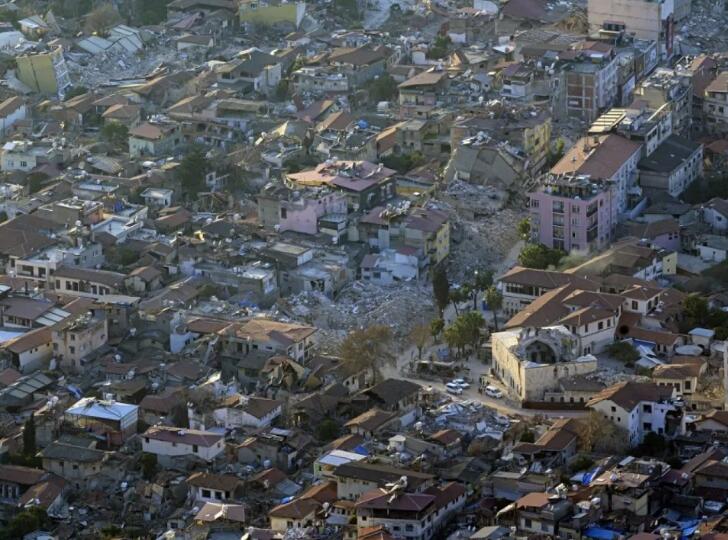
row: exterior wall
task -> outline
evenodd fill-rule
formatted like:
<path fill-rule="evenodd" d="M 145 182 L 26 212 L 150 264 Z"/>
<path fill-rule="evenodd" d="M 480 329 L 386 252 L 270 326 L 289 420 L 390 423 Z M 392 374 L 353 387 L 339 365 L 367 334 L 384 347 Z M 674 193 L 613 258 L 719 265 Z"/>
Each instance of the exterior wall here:
<path fill-rule="evenodd" d="M 686 160 L 675 170 L 670 173 L 660 173 L 642 170 L 640 174 L 640 182 L 642 186 L 665 190 L 672 196 L 677 197 L 694 181 L 703 175 L 703 149 L 702 146 L 692 154 L 690 158 Z"/>
<path fill-rule="evenodd" d="M 698 248 L 700 258 L 704 261 L 714 262 L 718 263 L 726 260 L 727 252 L 725 248 L 720 248 L 701 245 L 697 245 L 697 250 Z"/>
<path fill-rule="evenodd" d="M 709 224 L 714 231 L 724 231 L 728 230 L 728 217 L 711 208 L 703 208 L 702 212 L 702 216 L 705 222 Z"/>
<path fill-rule="evenodd" d="M 653 381 L 660 386 L 670 386 L 674 388 L 676 396 L 690 396 L 696 391 L 698 383 L 698 377 L 687 377 L 684 379 L 671 379 L 657 377 L 653 377 Z"/>
<path fill-rule="evenodd" d="M 47 365 L 47 364 L 53 355 L 53 350 L 52 343 L 50 342 L 23 352 L 18 357 L 19 364 L 18 367 L 22 373 L 31 373 Z"/>
<path fill-rule="evenodd" d="M 705 122 L 705 130 L 709 133 L 717 135 L 724 135 L 728 134 L 728 92 L 706 92 L 703 101 L 703 111 Z"/>
<path fill-rule="evenodd" d="M 231 492 L 218 489 L 196 486 L 191 489 L 191 493 L 195 501 L 208 502 L 220 502 L 229 500 L 231 496 Z"/>
<path fill-rule="evenodd" d="M 564 377 L 575 375 L 583 375 L 593 372 L 597 369 L 597 359 L 590 360 L 583 357 L 578 361 L 558 362 L 551 364 L 538 364 L 530 362 L 521 361 L 511 349 L 514 337 L 514 331 L 493 333 L 492 338 L 493 367 L 496 374 L 505 385 L 511 394 L 518 397 L 522 401 L 544 401 L 546 392 L 558 390 L 558 380 Z"/>
<path fill-rule="evenodd" d="M 623 23 L 628 34 L 633 34 L 638 38 L 658 42 L 660 56 L 671 55 L 672 47 L 671 25 L 673 9 L 673 0 L 661 0 L 657 1 L 643 0 L 589 0 L 587 9 L 590 32 L 598 31 L 605 23 L 616 22 Z"/>
<path fill-rule="evenodd" d="M 225 408 L 217 409 L 213 412 L 213 416 L 218 424 L 223 426 L 228 429 L 232 429 L 242 427 L 248 427 L 261 428 L 270 426 L 274 419 L 278 417 L 282 412 L 282 406 L 280 406 L 262 418 L 258 418 L 250 414 L 239 408 Z"/>
<path fill-rule="evenodd" d="M 391 517 L 393 518 L 376 517 L 372 516 L 370 511 L 365 509 L 357 510 L 357 524 L 358 528 L 368 527 L 382 525 L 389 531 L 394 531 L 394 538 L 410 540 L 428 540 L 434 536 L 434 526 L 432 513 L 421 519 L 414 517 L 410 519 Z"/>
<path fill-rule="evenodd" d="M 193 455 L 207 461 L 212 461 L 225 450 L 224 440 L 222 439 L 214 445 L 210 447 L 198 446 L 181 442 L 175 443 L 157 440 L 142 435 L 142 447 L 144 452 L 155 454 L 161 457 L 172 457 Z"/>
<path fill-rule="evenodd" d="M 39 93 L 62 97 L 64 92 L 71 84 L 66 65 L 63 56 L 63 51 L 60 47 L 51 52 L 17 57 L 17 78 L 27 86 Z"/>
<path fill-rule="evenodd" d="M 270 517 L 271 529 L 278 532 L 284 532 L 290 529 L 301 529 L 310 526 L 315 520 L 315 514 L 312 512 L 311 514 L 300 519 L 288 518 Z"/>
<path fill-rule="evenodd" d="M 108 334 L 107 321 L 105 318 L 102 320 L 97 320 L 88 327 L 78 331 L 69 329 L 57 331 L 53 330 L 53 349 L 54 353 L 59 359 L 61 366 L 71 367 L 77 370 L 82 368 L 81 360 L 89 355 L 107 343 Z"/>
<path fill-rule="evenodd" d="M 601 249 L 609 245 L 616 225 L 613 195 L 611 190 L 601 192 L 587 201 L 558 196 L 542 191 L 530 193 L 530 208 L 533 233 L 540 243 L 552 248 L 557 247 L 567 251 Z"/>
<path fill-rule="evenodd" d="M 269 25 L 280 23 L 291 23 L 298 27 L 304 17 L 306 5 L 305 2 L 298 2 L 284 4 L 258 7 L 253 9 L 244 3 L 240 5 L 239 16 L 241 22 L 247 22 L 256 24 Z"/>
<path fill-rule="evenodd" d="M 614 333 L 617 325 L 617 321 L 616 317 L 609 317 L 609 318 L 588 323 L 575 329 L 580 338 L 582 355 L 591 354 L 598 354 L 604 351 L 608 346 L 614 342 Z"/>
<path fill-rule="evenodd" d="M 302 199 L 295 201 L 277 201 L 261 197 L 258 202 L 258 213 L 262 223 L 266 226 L 270 226 L 279 225 L 279 232 L 291 231 L 306 234 L 318 234 L 318 219 L 327 214 L 347 214 L 347 199 L 339 193 L 332 193 L 327 196 L 312 200 Z"/>
<path fill-rule="evenodd" d="M 636 445 L 641 443 L 646 433 L 654 432 L 662 435 L 665 431 L 667 412 L 673 409 L 671 405 L 664 403 L 641 402 L 631 411 L 627 411 L 609 400 L 605 400 L 594 404 L 591 408 L 602 414 L 611 421 L 628 432 L 630 445 Z"/>
<path fill-rule="evenodd" d="M 70 482 L 79 489 L 83 488 L 89 485 L 101 471 L 102 467 L 100 462 L 96 463 L 86 463 L 43 458 L 43 469 L 59 476 Z"/>

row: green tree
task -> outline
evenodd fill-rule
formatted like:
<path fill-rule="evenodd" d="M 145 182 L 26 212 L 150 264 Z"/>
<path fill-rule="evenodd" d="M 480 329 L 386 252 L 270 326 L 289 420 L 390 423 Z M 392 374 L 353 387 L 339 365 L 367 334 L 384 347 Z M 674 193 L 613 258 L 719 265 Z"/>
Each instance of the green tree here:
<path fill-rule="evenodd" d="M 375 103 L 383 101 L 392 101 L 397 96 L 398 88 L 397 82 L 387 72 L 375 78 L 370 80 L 366 85 L 370 101 Z"/>
<path fill-rule="evenodd" d="M 27 456 L 35 456 L 37 452 L 36 443 L 36 431 L 34 419 L 34 415 L 32 413 L 24 424 L 23 435 L 23 454 Z"/>
<path fill-rule="evenodd" d="M 524 218 L 517 224 L 517 230 L 519 237 L 524 240 L 528 240 L 530 238 L 531 228 L 530 218 Z"/>
<path fill-rule="evenodd" d="M 549 153 L 547 162 L 549 167 L 551 167 L 560 161 L 564 155 L 565 151 L 565 142 L 563 138 L 559 137 L 556 141 L 552 148 L 549 149 Z"/>
<path fill-rule="evenodd" d="M 638 456 L 647 456 L 660 458 L 664 456 L 668 449 L 668 443 L 664 436 L 654 432 L 647 432 L 645 435 L 641 444 L 634 449 L 634 453 Z"/>
<path fill-rule="evenodd" d="M 481 341 L 482 335 L 482 329 L 485 323 L 484 319 L 481 313 L 474 311 L 468 311 L 457 318 L 454 325 L 462 335 L 465 343 L 471 345 L 473 352 L 477 351 Z"/>
<path fill-rule="evenodd" d="M 336 421 L 329 417 L 326 417 L 317 425 L 316 430 L 316 436 L 319 441 L 324 442 L 328 442 L 334 439 L 338 436 L 339 432 L 339 426 Z"/>
<path fill-rule="evenodd" d="M 341 344 L 339 352 L 342 359 L 351 365 L 357 370 L 372 369 L 376 377 L 381 366 L 388 364 L 393 364 L 396 358 L 392 351 L 392 344 L 393 336 L 390 328 L 383 325 L 374 325 L 363 329 L 358 329 L 349 333 Z"/>
<path fill-rule="evenodd" d="M 157 458 L 155 454 L 145 453 L 141 456 L 140 460 L 143 478 L 148 481 L 153 479 L 156 473 L 157 469 Z"/>
<path fill-rule="evenodd" d="M 198 146 L 193 146 L 185 156 L 176 170 L 177 177 L 179 178 L 183 194 L 189 199 L 193 199 L 197 197 L 198 193 L 205 190 L 205 176 L 209 171 L 211 167 L 203 149 Z"/>
<path fill-rule="evenodd" d="M 639 360 L 640 355 L 636 348 L 631 343 L 624 341 L 618 341 L 611 344 L 607 349 L 609 355 L 628 366 L 632 365 Z"/>
<path fill-rule="evenodd" d="M 128 127 L 118 122 L 112 121 L 106 123 L 102 128 L 100 133 L 102 139 L 118 150 L 125 150 L 128 146 L 129 131 Z"/>
<path fill-rule="evenodd" d="M 419 152 L 414 152 L 410 154 L 390 155 L 383 158 L 382 163 L 387 167 L 403 174 L 421 165 L 425 162 L 424 156 Z"/>
<path fill-rule="evenodd" d="M 493 317 L 494 327 L 497 332 L 498 328 L 497 313 L 502 307 L 503 297 L 500 291 L 493 286 L 491 286 L 486 290 L 485 297 L 486 302 L 489 308 L 493 312 Z"/>
<path fill-rule="evenodd" d="M 410 333 L 410 337 L 413 344 L 417 347 L 418 353 L 418 359 L 422 360 L 422 353 L 425 346 L 426 346 L 431 334 L 431 326 L 423 323 L 424 324 L 419 324 L 413 327 Z"/>
<path fill-rule="evenodd" d="M 535 436 L 534 432 L 529 429 L 527 429 L 521 434 L 520 438 L 520 442 L 529 443 L 534 443 L 535 441 Z"/>
<path fill-rule="evenodd" d="M 29 174 L 27 178 L 28 189 L 30 194 L 36 193 L 42 189 L 43 185 L 43 181 L 47 178 L 45 174 L 37 172 Z"/>
<path fill-rule="evenodd" d="M 22 538 L 26 535 L 39 529 L 43 529 L 50 525 L 50 521 L 45 511 L 42 507 L 34 506 L 15 515 L 10 521 L 6 527 L 0 529 L 0 539 L 17 539 Z"/>
<path fill-rule="evenodd" d="M 436 342 L 436 344 L 444 329 L 444 322 L 442 318 L 433 319 L 430 324 L 430 333 L 433 339 Z"/>
<path fill-rule="evenodd" d="M 444 35 L 438 35 L 435 39 L 433 45 L 427 52 L 427 57 L 431 59 L 441 59 L 445 57 L 448 53 L 449 48 L 451 41 L 449 37 Z"/>
<path fill-rule="evenodd" d="M 710 316 L 710 310 L 707 300 L 699 295 L 695 294 L 691 294 L 683 301 L 683 314 L 688 324 L 694 327 L 697 326 L 703 326 L 707 324 Z"/>
<path fill-rule="evenodd" d="M 85 31 L 90 34 L 96 33 L 100 34 L 105 32 L 114 26 L 122 22 L 121 16 L 114 6 L 110 3 L 106 3 L 100 5 L 91 11 L 87 16 L 85 20 Z"/>
<path fill-rule="evenodd" d="M 170 412 L 170 419 L 173 425 L 180 428 L 189 428 L 189 422 L 188 409 L 185 403 L 179 403 L 172 408 Z"/>
<path fill-rule="evenodd" d="M 358 9 L 358 5 L 356 0 L 334 0 L 333 3 L 334 11 L 337 15 L 345 18 L 351 21 L 359 21 L 361 16 Z"/>
<path fill-rule="evenodd" d="M 449 294 L 450 298 L 449 299 L 453 306 L 455 310 L 456 316 L 460 316 L 459 305 L 464 302 L 469 301 L 472 295 L 471 288 L 470 284 L 464 284 L 456 289 L 452 289 Z"/>
<path fill-rule="evenodd" d="M 289 91 L 289 80 L 286 78 L 282 78 L 279 82 L 276 87 L 275 94 L 275 99 L 278 101 L 283 101 L 287 98 Z"/>
<path fill-rule="evenodd" d="M 454 324 L 445 329 L 443 335 L 445 342 L 450 349 L 456 349 L 458 352 L 462 353 L 467 343 L 467 339 L 463 332 L 463 328 Z"/>
<path fill-rule="evenodd" d="M 557 266 L 562 258 L 567 255 L 563 250 L 549 248 L 541 244 L 531 243 L 527 243 L 523 248 L 518 258 L 519 264 L 525 267 L 539 269 L 546 269 L 551 266 Z"/>
<path fill-rule="evenodd" d="M 133 5 L 134 23 L 140 25 L 156 25 L 166 20 L 167 16 L 167 4 L 169 4 L 169 0 L 134 0 Z"/>
<path fill-rule="evenodd" d="M 450 301 L 450 286 L 444 266 L 440 266 L 434 271 L 432 282 L 434 298 L 440 314 L 441 319 L 445 309 Z"/>
<path fill-rule="evenodd" d="M 4 211 L 0 211 L 0 223 L 5 223 L 3 222 L 8 221 L 9 217 L 7 213 L 3 210 Z"/>

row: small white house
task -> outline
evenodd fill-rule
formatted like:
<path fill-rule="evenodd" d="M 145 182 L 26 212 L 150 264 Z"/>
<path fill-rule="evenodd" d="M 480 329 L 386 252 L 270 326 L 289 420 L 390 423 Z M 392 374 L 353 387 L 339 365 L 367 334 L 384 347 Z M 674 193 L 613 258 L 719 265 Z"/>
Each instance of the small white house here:
<path fill-rule="evenodd" d="M 236 489 L 242 484 L 240 479 L 232 475 L 222 475 L 203 472 L 196 472 L 187 478 L 186 482 L 189 488 L 192 500 L 206 502 L 225 502 L 234 498 Z"/>
<path fill-rule="evenodd" d="M 282 414 L 282 409 L 283 403 L 277 400 L 255 397 L 250 397 L 238 395 L 234 395 L 226 399 L 223 407 L 215 409 L 213 414 L 217 424 L 229 429 L 244 427 L 261 428 L 270 426 L 274 420 Z"/>
<path fill-rule="evenodd" d="M 701 346 L 703 350 L 708 351 L 715 335 L 715 332 L 711 329 L 696 327 L 689 331 L 691 342 L 695 345 Z"/>
<path fill-rule="evenodd" d="M 166 208 L 172 206 L 173 193 L 174 193 L 172 189 L 158 188 L 148 188 L 141 193 L 141 196 L 144 200 L 147 206 L 158 208 Z"/>
<path fill-rule="evenodd" d="M 704 261 L 718 263 L 724 261 L 728 256 L 728 238 L 722 236 L 710 234 L 703 234 L 696 242 L 696 248 L 699 253 L 700 258 Z"/>
<path fill-rule="evenodd" d="M 602 414 L 606 419 L 627 431 L 629 436 L 629 444 L 633 446 L 641 443 L 646 434 L 652 432 L 662 435 L 667 433 L 667 417 L 669 413 L 675 413 L 677 408 L 673 401 L 675 390 L 672 386 L 660 386 L 651 382 L 641 383 L 626 381 L 611 386 L 598 393 L 586 404 L 589 408 Z"/>
<path fill-rule="evenodd" d="M 160 426 L 152 426 L 142 435 L 142 448 L 144 452 L 154 454 L 159 458 L 168 458 L 194 456 L 207 461 L 212 461 L 222 453 L 225 447 L 223 435 L 212 432 Z"/>

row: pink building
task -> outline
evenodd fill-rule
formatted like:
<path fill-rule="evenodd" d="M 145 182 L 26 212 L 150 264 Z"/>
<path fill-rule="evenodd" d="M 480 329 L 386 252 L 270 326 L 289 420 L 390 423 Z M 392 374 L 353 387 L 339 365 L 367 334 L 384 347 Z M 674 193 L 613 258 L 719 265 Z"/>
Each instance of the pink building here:
<path fill-rule="evenodd" d="M 529 194 L 529 202 L 531 221 L 531 233 L 533 240 L 552 248 L 562 249 L 566 251 L 591 251 L 605 248 L 610 244 L 617 222 L 617 205 L 614 183 L 582 176 L 571 175 L 547 176 L 540 190 Z"/>
<path fill-rule="evenodd" d="M 303 188 L 295 191 L 283 186 L 270 184 L 259 193 L 257 200 L 259 221 L 266 228 L 274 228 L 280 232 L 290 231 L 313 235 L 321 232 L 338 237 L 346 229 L 347 199 L 344 194 L 327 188 Z"/>

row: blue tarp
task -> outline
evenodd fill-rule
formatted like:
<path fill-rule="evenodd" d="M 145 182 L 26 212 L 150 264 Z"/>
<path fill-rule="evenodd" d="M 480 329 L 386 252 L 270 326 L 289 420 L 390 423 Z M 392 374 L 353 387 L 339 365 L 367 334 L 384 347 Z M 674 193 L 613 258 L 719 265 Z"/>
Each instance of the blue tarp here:
<path fill-rule="evenodd" d="M 80 389 L 72 385 L 68 385 L 66 389 L 78 399 L 80 399 L 83 397 L 82 393 Z"/>
<path fill-rule="evenodd" d="M 599 473 L 600 471 L 599 467 L 596 468 L 590 471 L 588 471 L 584 473 L 581 481 L 583 485 L 588 486 L 594 479 Z"/>
<path fill-rule="evenodd" d="M 361 455 L 368 456 L 369 454 L 368 450 L 362 446 L 360 445 L 354 448 L 354 452 Z"/>
<path fill-rule="evenodd" d="M 613 540 L 620 534 L 616 531 L 596 526 L 590 526 L 585 530 L 583 534 L 584 536 L 598 540 Z"/>

